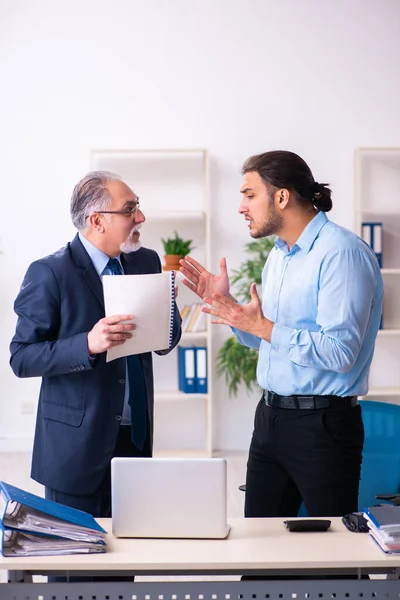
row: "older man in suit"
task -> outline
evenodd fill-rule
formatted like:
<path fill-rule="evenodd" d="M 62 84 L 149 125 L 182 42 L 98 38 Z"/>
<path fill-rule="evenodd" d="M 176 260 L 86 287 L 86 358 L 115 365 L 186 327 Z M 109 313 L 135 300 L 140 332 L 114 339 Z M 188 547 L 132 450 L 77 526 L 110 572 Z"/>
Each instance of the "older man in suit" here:
<path fill-rule="evenodd" d="M 71 218 L 78 232 L 73 241 L 57 252 L 34 262 L 29 267 L 15 302 L 15 310 L 18 316 L 16 331 L 11 344 L 11 367 L 18 377 L 42 377 L 32 462 L 32 478 L 44 485 L 47 498 L 91 513 L 98 518 L 111 516 L 110 483 L 110 461 L 113 456 L 152 456 L 154 394 L 151 352 L 106 363 L 106 351 L 114 346 L 122 344 L 131 336 L 135 326 L 131 321 L 132 315 L 105 316 L 101 277 L 105 274 L 136 274 L 157 273 L 161 271 L 160 259 L 155 251 L 140 247 L 140 227 L 145 220 L 136 195 L 117 175 L 106 172 L 91 172 L 75 186 L 71 202 Z M 181 333 L 179 313 L 176 309 L 172 348 L 178 343 Z M 157 353 L 168 354 L 171 348 Z"/>

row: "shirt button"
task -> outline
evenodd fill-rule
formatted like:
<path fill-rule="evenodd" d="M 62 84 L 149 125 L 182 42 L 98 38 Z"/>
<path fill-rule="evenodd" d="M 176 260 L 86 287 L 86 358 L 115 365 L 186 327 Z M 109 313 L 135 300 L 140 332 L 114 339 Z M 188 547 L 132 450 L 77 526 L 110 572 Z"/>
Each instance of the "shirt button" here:
<path fill-rule="evenodd" d="M 116 415 L 115 418 L 116 421 L 121 421 L 122 417 L 121 415 Z"/>
<path fill-rule="evenodd" d="M 119 382 L 120 384 L 124 384 L 125 383 L 125 379 L 120 379 Z"/>

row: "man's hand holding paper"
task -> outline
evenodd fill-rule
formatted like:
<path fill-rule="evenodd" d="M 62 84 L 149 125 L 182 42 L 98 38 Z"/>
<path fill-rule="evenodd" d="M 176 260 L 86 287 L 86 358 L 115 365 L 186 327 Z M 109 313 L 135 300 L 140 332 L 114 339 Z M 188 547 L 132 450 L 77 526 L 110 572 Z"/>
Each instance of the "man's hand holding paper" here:
<path fill-rule="evenodd" d="M 103 276 L 103 284 L 106 314 L 106 319 L 120 318 L 119 322 L 109 323 L 100 327 L 103 341 L 107 339 L 110 344 L 107 348 L 107 361 L 113 360 L 120 357 L 152 351 L 164 350 L 169 347 L 173 321 L 175 288 L 174 275 L 170 273 L 160 273 L 116 276 Z M 120 316 L 134 318 L 134 323 L 124 323 Z"/>
<path fill-rule="evenodd" d="M 136 325 L 132 321 L 134 315 L 115 315 L 99 320 L 88 335 L 88 350 L 91 355 L 99 354 L 114 347 L 125 343 L 128 339 L 132 338 L 132 331 L 136 330 Z"/>

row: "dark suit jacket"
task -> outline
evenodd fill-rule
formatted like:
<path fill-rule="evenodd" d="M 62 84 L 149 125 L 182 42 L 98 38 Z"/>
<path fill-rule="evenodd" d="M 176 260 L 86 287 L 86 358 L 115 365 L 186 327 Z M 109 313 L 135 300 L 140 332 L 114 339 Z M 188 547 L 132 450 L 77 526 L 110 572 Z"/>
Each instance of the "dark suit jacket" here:
<path fill-rule="evenodd" d="M 102 284 L 89 256 L 77 236 L 74 240 L 56 253 L 34 262 L 29 267 L 14 305 L 18 318 L 15 334 L 11 343 L 11 366 L 17 377 L 42 377 L 33 452 L 31 477 L 39 482 L 64 493 L 85 495 L 93 493 L 101 483 L 111 459 L 119 429 L 125 394 L 126 360 L 119 359 L 106 363 L 106 352 L 91 361 L 88 353 L 87 334 L 105 314 Z M 120 257 L 126 274 L 152 273 L 161 272 L 160 259 L 155 251 L 143 248 Z M 152 358 L 151 353 L 140 354 L 146 385 L 151 441 L 152 443 L 154 400 Z M 175 309 L 173 347 L 178 343 L 181 333 L 179 312 Z M 167 354 L 170 349 L 158 353 Z"/>

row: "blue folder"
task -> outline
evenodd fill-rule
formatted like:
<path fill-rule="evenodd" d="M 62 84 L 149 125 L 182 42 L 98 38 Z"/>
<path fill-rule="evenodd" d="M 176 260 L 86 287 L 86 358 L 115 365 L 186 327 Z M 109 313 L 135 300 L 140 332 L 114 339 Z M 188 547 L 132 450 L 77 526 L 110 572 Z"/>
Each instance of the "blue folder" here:
<path fill-rule="evenodd" d="M 5 528 L 15 529 L 57 536 L 73 540 L 97 543 L 104 543 L 106 532 L 96 521 L 91 514 L 55 502 L 30 493 L 0 480 L 0 523 Z"/>
<path fill-rule="evenodd" d="M 197 393 L 202 393 L 206 394 L 208 389 L 207 378 L 207 347 L 196 347 L 195 351 L 196 353 L 196 389 Z"/>
<path fill-rule="evenodd" d="M 400 531 L 400 506 L 397 506 L 389 504 L 383 504 L 381 505 L 365 508 L 364 509 L 364 513 L 376 527 L 384 531 L 393 530 Z"/>
<path fill-rule="evenodd" d="M 98 543 L 82 541 L 78 541 L 42 533 L 35 533 L 4 527 L 0 522 L 0 551 L 2 555 L 6 557 L 17 556 L 38 556 L 97 553 L 102 553 L 106 552 L 106 545 L 103 543 Z"/>
<path fill-rule="evenodd" d="M 178 346 L 178 354 L 179 390 L 185 393 L 196 393 L 196 362 L 195 347 L 186 347 Z"/>

